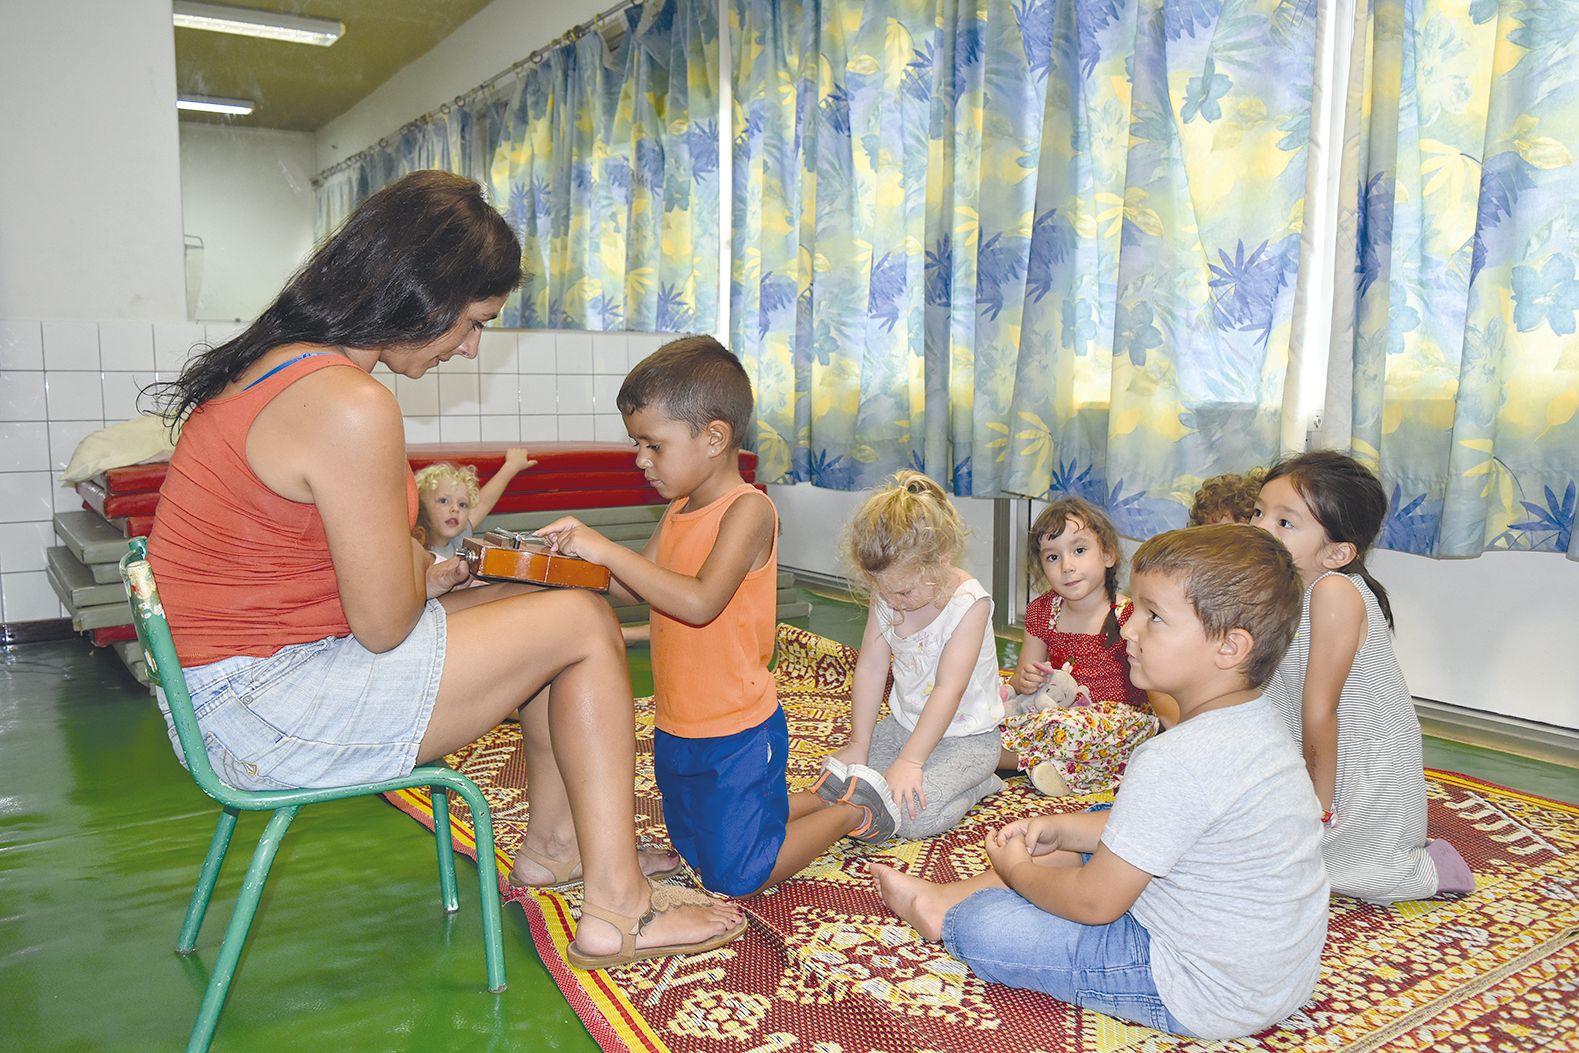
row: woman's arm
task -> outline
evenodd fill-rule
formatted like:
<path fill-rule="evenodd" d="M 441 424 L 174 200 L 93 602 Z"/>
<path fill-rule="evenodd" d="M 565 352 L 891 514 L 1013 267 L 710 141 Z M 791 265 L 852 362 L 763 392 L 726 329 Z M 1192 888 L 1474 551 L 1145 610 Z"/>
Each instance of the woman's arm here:
<path fill-rule="evenodd" d="M 497 504 L 509 483 L 519 472 L 536 464 L 525 447 L 516 447 L 505 450 L 503 467 L 480 489 L 477 503 L 471 508 L 468 521 L 474 531 Z"/>
<path fill-rule="evenodd" d="M 323 369 L 296 382 L 261 413 L 247 437 L 247 461 L 264 484 L 287 499 L 315 505 L 322 520 L 350 632 L 371 652 L 388 651 L 403 641 L 415 624 L 430 593 L 429 578 L 440 567 L 410 537 L 407 498 L 408 474 L 402 416 L 392 393 L 361 370 Z"/>
<path fill-rule="evenodd" d="M 1338 742 L 1338 703 L 1366 628 L 1364 601 L 1351 582 L 1339 575 L 1322 579 L 1313 589 L 1310 603 L 1311 619 L 1309 654 L 1303 691 L 1302 722 L 1302 752 L 1320 805 L 1324 811 L 1334 811 Z"/>

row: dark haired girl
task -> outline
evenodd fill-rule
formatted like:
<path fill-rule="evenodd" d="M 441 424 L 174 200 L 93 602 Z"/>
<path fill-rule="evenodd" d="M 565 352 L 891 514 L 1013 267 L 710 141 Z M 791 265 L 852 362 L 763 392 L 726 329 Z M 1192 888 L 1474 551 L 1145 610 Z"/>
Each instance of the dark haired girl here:
<path fill-rule="evenodd" d="M 1280 712 L 1303 754 L 1323 816 L 1323 852 L 1333 892 L 1384 903 L 1474 890 L 1474 879 L 1461 855 L 1444 840 L 1428 841 L 1421 727 L 1391 643 L 1391 611 L 1386 592 L 1365 567 L 1364 556 L 1380 530 L 1389 502 L 1376 476 L 1350 456 L 1332 451 L 1312 451 L 1274 465 L 1267 473 L 1255 507 L 1253 523 L 1278 537 L 1292 554 L 1304 587 L 1302 615 L 1295 638 L 1264 693 Z"/>

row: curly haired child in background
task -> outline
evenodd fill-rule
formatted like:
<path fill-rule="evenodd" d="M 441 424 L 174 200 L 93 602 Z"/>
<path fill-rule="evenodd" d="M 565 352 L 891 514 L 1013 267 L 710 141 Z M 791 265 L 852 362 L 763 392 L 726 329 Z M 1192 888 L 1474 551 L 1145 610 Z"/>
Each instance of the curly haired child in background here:
<path fill-rule="evenodd" d="M 484 486 L 480 486 L 475 466 L 442 462 L 427 466 L 415 473 L 419 497 L 419 517 L 412 535 L 440 561 L 459 554 L 462 542 L 495 507 L 509 482 L 521 471 L 536 464 L 525 447 L 506 449 L 502 468 Z"/>
<path fill-rule="evenodd" d="M 976 579 L 956 565 L 964 549 L 966 530 L 944 491 L 931 479 L 915 471 L 902 471 L 866 501 L 847 530 L 847 555 L 872 600 L 853 680 L 851 734 L 848 745 L 828 759 L 814 791 L 826 800 L 838 800 L 860 777 L 888 787 L 899 811 L 898 836 L 925 838 L 951 829 L 976 802 L 1003 788 L 995 773 L 1002 708 L 990 594 Z M 888 716 L 877 720 L 889 671 L 894 675 Z"/>
<path fill-rule="evenodd" d="M 1247 473 L 1234 473 L 1217 475 L 1206 479 L 1195 493 L 1187 525 L 1194 526 L 1227 523 L 1251 523 L 1255 505 L 1266 471 L 1258 467 Z"/>
<path fill-rule="evenodd" d="M 1026 607 L 1023 648 L 1009 686 L 1022 695 L 1034 695 L 1054 669 L 1067 666 L 1076 682 L 1090 690 L 1091 704 L 1074 708 L 1051 708 L 1008 716 L 1002 727 L 1001 767 L 1028 770 L 1033 786 L 1046 795 L 1086 794 L 1111 790 L 1117 785 L 1131 752 L 1159 728 L 1146 694 L 1131 683 L 1126 646 L 1119 631 L 1132 614 L 1133 605 L 1117 591 L 1119 539 L 1107 515 L 1080 498 L 1063 497 L 1047 505 L 1029 531 L 1035 574 L 1050 588 Z"/>
<path fill-rule="evenodd" d="M 1447 841 L 1427 839 L 1427 804 L 1421 727 L 1391 642 L 1392 617 L 1386 591 L 1367 571 L 1363 557 L 1380 530 L 1389 502 L 1377 477 L 1351 457 L 1332 451 L 1312 451 L 1271 467 L 1256 503 L 1254 523 L 1283 542 L 1293 556 L 1303 587 L 1303 604 L 1297 634 L 1265 691 L 1301 750 L 1323 814 L 1323 854 L 1334 892 L 1382 903 L 1474 890 L 1474 878 L 1462 856 Z"/>

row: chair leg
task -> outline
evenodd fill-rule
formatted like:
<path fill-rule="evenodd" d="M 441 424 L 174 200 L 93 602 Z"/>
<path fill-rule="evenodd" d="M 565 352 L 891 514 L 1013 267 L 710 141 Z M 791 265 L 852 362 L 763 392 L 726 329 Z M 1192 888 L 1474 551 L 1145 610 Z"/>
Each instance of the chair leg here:
<path fill-rule="evenodd" d="M 194 948 L 237 821 L 238 811 L 228 807 L 223 809 L 217 823 L 184 919 L 178 937 L 176 952 L 181 955 L 190 954 Z"/>
<path fill-rule="evenodd" d="M 448 803 L 448 790 L 439 786 L 431 786 L 430 793 L 437 849 L 442 907 L 448 913 L 455 913 L 459 909 L 453 853 L 452 836 Z"/>
<path fill-rule="evenodd" d="M 462 781 L 453 787 L 466 802 L 472 814 L 480 892 L 479 901 L 482 918 L 488 986 L 490 993 L 501 993 L 507 987 L 502 941 L 502 929 L 498 870 L 490 808 L 481 791 L 469 780 L 461 777 Z"/>
<path fill-rule="evenodd" d="M 285 832 L 299 810 L 298 804 L 276 810 L 268 821 L 244 878 L 240 892 L 187 1045 L 187 1053 L 206 1053 L 209 1047 L 267 877 Z"/>

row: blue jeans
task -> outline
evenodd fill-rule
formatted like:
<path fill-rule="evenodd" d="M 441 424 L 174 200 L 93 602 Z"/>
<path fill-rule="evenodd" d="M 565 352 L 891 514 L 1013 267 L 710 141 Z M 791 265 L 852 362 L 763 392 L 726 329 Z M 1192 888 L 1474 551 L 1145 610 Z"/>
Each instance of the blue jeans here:
<path fill-rule="evenodd" d="M 940 935 L 946 949 L 983 980 L 1040 991 L 1061 1000 L 1164 1032 L 1190 1034 L 1165 1007 L 1151 975 L 1148 932 L 1128 913 L 1108 925 L 1083 925 L 1044 911 L 1009 889 L 988 889 L 976 893 L 947 912 Z"/>

